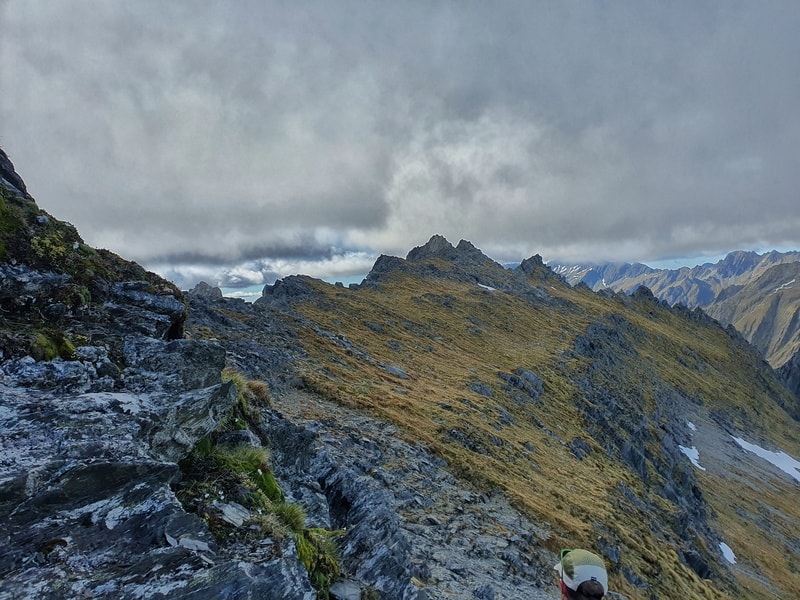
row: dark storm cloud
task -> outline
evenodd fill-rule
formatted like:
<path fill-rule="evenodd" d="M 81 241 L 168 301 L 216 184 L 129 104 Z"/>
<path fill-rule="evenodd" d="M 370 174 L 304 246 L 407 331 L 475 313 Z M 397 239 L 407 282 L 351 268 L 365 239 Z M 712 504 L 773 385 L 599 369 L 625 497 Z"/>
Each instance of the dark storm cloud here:
<path fill-rule="evenodd" d="M 435 233 L 471 241 L 498 260 L 515 260 L 537 253 L 554 260 L 618 259 L 643 260 L 800 244 L 800 159 L 796 149 L 800 143 L 800 7 L 788 3 L 688 2 L 403 2 L 206 2 L 66 3 L 8 0 L 0 5 L 0 140 L 42 207 L 74 223 L 90 244 L 104 246 L 187 281 L 200 273 L 224 281 L 258 282 L 302 268 L 315 273 L 358 271 L 380 252 L 402 255 Z"/>
<path fill-rule="evenodd" d="M 266 256 L 279 261 L 312 260 L 329 260 L 335 255 L 335 249 L 328 245 L 321 244 L 309 235 L 303 236 L 301 235 L 290 244 L 284 245 L 268 245 L 249 247 L 243 247 L 241 252 L 235 257 L 237 261 L 246 262 L 263 260 Z M 154 257 L 154 262 L 161 263 L 196 264 L 205 264 L 211 266 L 222 266 L 231 264 L 230 259 L 216 255 L 213 248 L 209 248 L 207 252 L 203 252 L 175 254 Z"/>

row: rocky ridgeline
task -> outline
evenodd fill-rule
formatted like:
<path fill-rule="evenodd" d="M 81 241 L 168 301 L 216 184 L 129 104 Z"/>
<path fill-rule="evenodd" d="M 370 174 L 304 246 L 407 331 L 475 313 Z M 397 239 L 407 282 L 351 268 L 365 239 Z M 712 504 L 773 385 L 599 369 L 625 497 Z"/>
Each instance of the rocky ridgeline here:
<path fill-rule="evenodd" d="M 800 302 L 800 287 L 796 284 L 800 268 L 800 251 L 781 252 L 773 251 L 762 254 L 752 252 L 734 251 L 716 263 L 676 269 L 654 269 L 642 264 L 610 263 L 599 265 L 553 265 L 554 270 L 563 275 L 572 286 L 582 283 L 596 291 L 606 289 L 632 294 L 639 286 L 645 286 L 657 297 L 672 306 L 680 304 L 690 307 L 699 307 L 725 326 L 732 324 L 757 348 L 774 368 L 779 369 L 800 351 L 800 333 L 796 316 Z"/>
<path fill-rule="evenodd" d="M 362 286 L 379 288 L 382 281 L 398 272 L 421 277 L 458 281 L 512 293 L 537 305 L 553 305 L 561 303 L 548 293 L 547 286 L 554 281 L 564 282 L 563 278 L 546 268 L 539 254 L 525 260 L 514 270 L 506 269 L 486 256 L 470 242 L 462 239 L 455 247 L 441 235 L 434 235 L 426 244 L 412 249 L 404 260 L 397 257 L 383 255 L 379 257 L 370 272 L 361 284 L 352 284 L 353 289 Z M 273 293 L 268 286 L 261 301 L 271 302 Z M 541 285 L 534 285 L 532 280 L 538 280 Z"/>
<path fill-rule="evenodd" d="M 530 597 L 547 593 L 553 555 L 546 550 L 546 524 L 532 524 L 508 507 L 490 507 L 492 496 L 483 495 L 452 477 L 441 463 L 414 446 L 404 446 L 392 430 L 300 392 L 303 383 L 296 381 L 275 397 L 282 418 L 300 428 L 307 447 L 316 448 L 306 459 L 298 448 L 277 454 L 283 477 L 294 472 L 284 484 L 304 506 L 313 506 L 316 493 L 327 499 L 319 504 L 323 522 L 332 527 L 350 527 L 352 494 L 341 492 L 339 480 L 325 477 L 326 452 L 350 472 L 347 481 L 365 481 L 386 499 L 381 503 L 394 506 L 406 546 L 394 557 L 419 585 L 420 593 L 441 597 Z M 645 484 L 643 493 L 621 483 L 610 492 L 611 504 L 640 523 L 652 523 L 664 545 L 674 549 L 680 563 L 716 585 L 737 589 L 730 566 L 720 549 L 723 540 L 695 469 L 684 454 L 693 441 L 685 416 L 706 413 L 702 400 L 661 379 L 649 364 L 649 357 L 630 342 L 652 334 L 635 328 L 625 316 L 629 308 L 640 314 L 665 313 L 722 333 L 721 327 L 700 309 L 672 308 L 643 287 L 631 296 L 604 291 L 620 309 L 589 325 L 564 358 L 576 358 L 587 367 L 571 375 L 581 390 L 586 439 L 561 440 L 555 432 L 551 436 L 582 460 L 590 453 L 593 440 Z M 381 257 L 363 283 L 350 288 L 370 287 L 379 290 L 395 276 L 456 281 L 507 292 L 535 305 L 571 309 L 570 301 L 551 291 L 567 284 L 534 256 L 513 270 L 501 268 L 464 240 L 455 247 L 437 235 L 427 244 L 410 252 L 406 259 Z M 330 311 L 336 305 L 305 277 L 291 277 L 266 287 L 256 305 L 221 311 L 229 318 L 242 309 L 235 328 L 252 344 L 251 332 L 260 337 L 265 349 L 281 343 L 296 358 L 304 354 L 287 330 L 268 343 L 262 332 L 271 329 L 277 332 L 292 320 L 339 347 L 362 363 L 381 367 L 402 380 L 409 376 L 398 367 L 383 364 L 345 336 L 305 321 L 291 308 L 301 302 L 314 302 Z M 634 587 L 649 595 L 646 573 L 634 571 L 625 560 L 621 537 L 601 523 L 593 523 L 593 536 L 606 560 Z M 512 399 L 519 393 L 523 404 L 536 403 L 542 383 L 533 372 L 498 373 Z M 726 328 L 725 341 L 764 382 L 773 377 L 770 368 L 732 327 Z M 646 413 L 641 388 L 609 384 L 609 374 L 623 374 L 626 367 L 647 376 L 646 388 L 655 392 Z M 259 350 L 231 337 L 223 343 L 241 356 L 247 351 L 259 373 L 278 373 L 258 357 Z M 674 360 L 698 373 L 709 367 L 688 344 Z M 729 416 L 718 413 L 707 427 L 722 433 L 736 429 Z M 455 428 L 447 435 L 471 450 L 483 452 L 465 432 Z M 490 395 L 497 382 L 464 382 L 475 394 Z M 791 415 L 796 415 L 797 404 L 778 394 L 775 401 Z M 366 580 L 374 579 L 344 555 L 352 572 Z M 293 378 L 284 374 L 271 383 L 276 389 Z M 364 327 L 382 334 L 380 323 L 364 322 Z M 506 536 L 485 536 L 489 531 L 505 531 Z M 387 517 L 385 528 L 394 532 L 394 521 Z M 191 314 L 206 314 L 204 302 Z M 718 448 L 708 447 L 715 456 L 723 454 Z M 359 424 L 349 433 L 342 432 L 351 424 Z M 314 473 L 304 483 L 302 473 Z M 447 295 L 438 299 L 447 308 Z M 294 459 L 303 464 L 295 472 Z"/>

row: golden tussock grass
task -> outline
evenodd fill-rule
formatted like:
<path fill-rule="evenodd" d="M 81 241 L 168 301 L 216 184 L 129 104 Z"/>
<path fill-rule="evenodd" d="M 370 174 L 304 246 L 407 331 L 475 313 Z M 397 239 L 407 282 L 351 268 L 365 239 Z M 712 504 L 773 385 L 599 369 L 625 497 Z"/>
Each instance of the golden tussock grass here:
<path fill-rule="evenodd" d="M 789 451 L 800 449 L 799 434 L 769 394 L 783 394 L 768 378 L 759 383 L 752 368 L 742 368 L 744 358 L 727 333 L 717 326 L 688 320 L 649 300 L 612 298 L 569 287 L 557 281 L 542 286 L 555 302 L 538 305 L 510 294 L 456 281 L 428 280 L 396 274 L 377 291 L 367 287 L 351 290 L 314 282 L 319 294 L 294 307 L 314 325 L 301 328 L 300 339 L 310 358 L 300 368 L 308 387 L 345 405 L 361 409 L 397 425 L 447 461 L 455 473 L 482 484 L 503 489 L 515 505 L 535 519 L 550 524 L 554 533 L 547 546 L 583 544 L 593 546 L 599 525 L 619 540 L 624 549 L 623 563 L 644 577 L 662 598 L 716 598 L 722 595 L 685 565 L 649 521 L 650 516 L 620 502 L 619 484 L 645 495 L 640 479 L 587 435 L 579 404 L 585 401 L 576 382 L 588 362 L 571 351 L 576 337 L 584 333 L 590 324 L 621 313 L 630 325 L 626 335 L 635 352 L 607 382 L 609 389 L 640 402 L 646 414 L 653 410 L 658 390 L 669 384 L 703 405 L 760 430 L 773 432 Z M 732 544 L 749 549 L 744 553 L 753 564 L 779 560 L 779 551 L 767 548 L 754 529 L 725 507 L 735 485 L 715 479 L 704 492 Z M 519 368 L 534 372 L 543 382 L 542 398 L 521 405 L 513 401 L 497 373 L 512 373 Z M 641 593 L 618 572 L 611 572 L 613 588 L 635 599 Z M 567 444 L 580 437 L 592 450 L 584 460 L 578 460 Z M 675 507 L 651 494 L 647 497 L 667 514 Z M 747 588 L 754 598 L 770 597 L 754 583 Z M 798 509 L 786 506 L 786 516 L 798 518 Z M 784 567 L 787 583 L 793 580 L 790 565 Z M 469 388 L 469 383 L 480 384 L 481 394 Z"/>

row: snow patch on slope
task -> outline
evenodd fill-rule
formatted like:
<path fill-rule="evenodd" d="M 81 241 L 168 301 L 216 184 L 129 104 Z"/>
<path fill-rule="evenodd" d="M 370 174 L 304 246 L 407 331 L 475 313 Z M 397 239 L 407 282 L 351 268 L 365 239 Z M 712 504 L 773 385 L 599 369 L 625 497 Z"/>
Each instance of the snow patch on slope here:
<path fill-rule="evenodd" d="M 751 452 L 764 459 L 791 476 L 800 483 L 800 462 L 782 451 L 777 452 L 768 450 L 737 437 L 732 436 L 736 443 L 745 450 Z"/>

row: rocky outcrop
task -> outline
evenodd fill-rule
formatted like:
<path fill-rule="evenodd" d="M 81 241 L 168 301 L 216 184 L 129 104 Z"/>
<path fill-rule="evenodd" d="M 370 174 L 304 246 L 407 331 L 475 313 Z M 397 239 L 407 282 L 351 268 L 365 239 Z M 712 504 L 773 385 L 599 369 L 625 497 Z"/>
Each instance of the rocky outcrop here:
<path fill-rule="evenodd" d="M 4 317 L 0 324 L 0 359 L 17 359 L 29 355 L 38 359 L 71 358 L 75 346 L 107 345 L 113 361 L 122 352 L 118 343 L 122 335 L 137 333 L 160 339 L 173 340 L 183 338 L 186 307 L 182 294 L 172 283 L 106 250 L 95 250 L 84 243 L 74 226 L 56 219 L 39 208 L 25 190 L 4 153 L 0 186 L 0 309 Z"/>
<path fill-rule="evenodd" d="M 228 349 L 228 357 L 249 376 L 269 380 L 274 410 L 267 411 L 258 433 L 271 450 L 273 471 L 288 499 L 305 507 L 308 525 L 346 532 L 339 545 L 345 577 L 333 590 L 336 598 L 364 597 L 430 599 L 450 595 L 454 597 L 503 598 L 522 597 L 545 600 L 552 570 L 552 554 L 539 546 L 549 534 L 512 507 L 503 494 L 486 494 L 450 474 L 444 461 L 420 446 L 405 439 L 402 431 L 386 423 L 326 401 L 305 389 L 304 382 L 295 375 L 292 359 L 305 359 L 294 329 L 297 315 L 280 313 L 272 304 L 192 297 L 187 327 L 192 331 L 214 328 L 214 333 Z M 541 381 L 534 373 L 520 368 L 506 378 L 521 395 L 520 402 L 533 402 L 541 392 Z M 298 298 L 308 292 L 300 288 Z M 349 347 L 355 356 L 360 350 Z"/>
<path fill-rule="evenodd" d="M 0 389 L 3 400 L 0 415 L 0 441 L 4 449 L 0 473 L 0 520 L 3 532 L 0 553 L 0 598 L 54 597 L 175 598 L 233 597 L 247 593 L 260 597 L 310 599 L 316 597 L 304 568 L 295 557 L 292 543 L 284 544 L 284 558 L 264 562 L 263 558 L 244 559 L 219 546 L 202 520 L 184 510 L 171 488 L 182 476 L 177 463 L 230 412 L 237 394 L 233 385 L 221 383 L 219 375 L 226 353 L 210 344 L 186 340 L 170 342 L 141 338 L 126 339 L 129 361 L 123 379 L 131 383 L 127 390 L 79 393 L 65 391 L 76 387 L 71 379 L 50 378 L 55 390 L 42 390 L 19 386 L 21 374 L 38 367 L 25 360 L 25 368 L 9 366 Z M 92 366 L 86 361 L 77 364 L 86 371 L 83 382 L 96 378 Z M 45 371 L 46 363 L 39 363 L 38 370 Z"/>
<path fill-rule="evenodd" d="M 186 510 L 172 490 L 183 477 L 179 463 L 230 414 L 238 395 L 235 386 L 220 379 L 228 354 L 218 343 L 182 338 L 187 305 L 176 286 L 113 254 L 86 247 L 74 229 L 38 209 L 4 152 L 0 154 L 0 395 L 0 599 L 59 598 L 261 598 L 311 600 L 316 596 L 292 539 L 270 541 L 266 551 L 254 554 L 217 542 L 203 518 Z"/>
<path fill-rule="evenodd" d="M 425 245 L 411 249 L 405 259 L 383 255 L 379 258 L 361 285 L 375 286 L 395 273 L 411 274 L 428 278 L 440 278 L 503 289 L 509 286 L 508 278 L 497 278 L 498 268 L 503 269 L 500 265 L 486 256 L 469 241 L 461 240 L 455 248 L 447 239 L 440 235 L 433 235 Z"/>
<path fill-rule="evenodd" d="M 412 262 L 419 262 L 432 259 L 441 259 L 455 264 L 467 266 L 471 265 L 496 266 L 498 265 L 485 255 L 470 242 L 466 240 L 460 240 L 457 246 L 453 247 L 447 239 L 440 235 L 433 235 L 425 245 L 413 248 L 406 256 L 406 260 Z"/>
<path fill-rule="evenodd" d="M 311 524 L 347 532 L 340 544 L 343 564 L 350 577 L 350 589 L 356 590 L 354 598 L 372 597 L 429 600 L 442 597 L 475 598 L 522 598 L 544 600 L 553 597 L 544 590 L 550 585 L 552 562 L 540 558 L 549 554 L 539 547 L 549 534 L 512 507 L 502 494 L 484 494 L 449 474 L 446 463 L 417 444 L 409 443 L 395 427 L 296 390 L 276 400 L 276 410 L 265 423 L 264 433 L 269 439 L 276 471 L 286 493 L 307 508 Z"/>
<path fill-rule="evenodd" d="M 707 547 L 716 548 L 720 540 L 710 523 L 711 512 L 695 475 L 680 449 L 680 444 L 689 445 L 689 434 L 681 418 L 696 401 L 661 381 L 654 382 L 659 391 L 655 398 L 655 407 L 652 414 L 645 414 L 640 392 L 610 385 L 604 374 L 610 372 L 623 372 L 625 363 L 635 363 L 640 360 L 629 339 L 644 335 L 621 315 L 611 315 L 607 320 L 591 324 L 585 334 L 575 339 L 574 347 L 577 354 L 590 359 L 580 386 L 584 397 L 581 409 L 586 419 L 586 431 L 599 442 L 607 453 L 617 455 L 638 478 L 645 483 L 651 495 L 638 499 L 638 506 L 652 515 L 658 515 L 665 541 L 673 545 L 678 555 L 702 578 L 724 579 L 728 577 L 720 563 L 720 553 L 708 553 Z M 681 517 L 677 519 L 661 508 L 665 499 L 674 505 L 673 512 Z M 658 302 L 650 294 L 639 291 L 639 301 Z M 657 428 L 646 427 L 646 423 L 659 423 Z M 635 579 L 630 573 L 629 582 L 635 585 Z M 697 539 L 706 541 L 699 549 Z M 621 493 L 620 502 L 624 501 L 625 494 Z"/>
<path fill-rule="evenodd" d="M 277 281 L 272 285 L 265 286 L 262 292 L 262 296 L 255 301 L 256 304 L 268 306 L 281 310 L 289 310 L 289 300 L 315 295 L 315 291 L 312 284 L 313 278 L 302 275 L 294 275 Z"/>
<path fill-rule="evenodd" d="M 213 300 L 217 300 L 223 298 L 223 294 L 220 288 L 211 286 L 206 281 L 202 281 L 187 293 L 190 295 Z"/>
<path fill-rule="evenodd" d="M 800 351 L 798 351 L 778 370 L 778 374 L 789 390 L 793 392 L 798 399 L 800 399 Z"/>
<path fill-rule="evenodd" d="M 17 174 L 13 165 L 6 153 L 0 147 L 0 184 L 15 194 L 27 196 L 27 192 L 25 184 L 21 177 Z"/>

